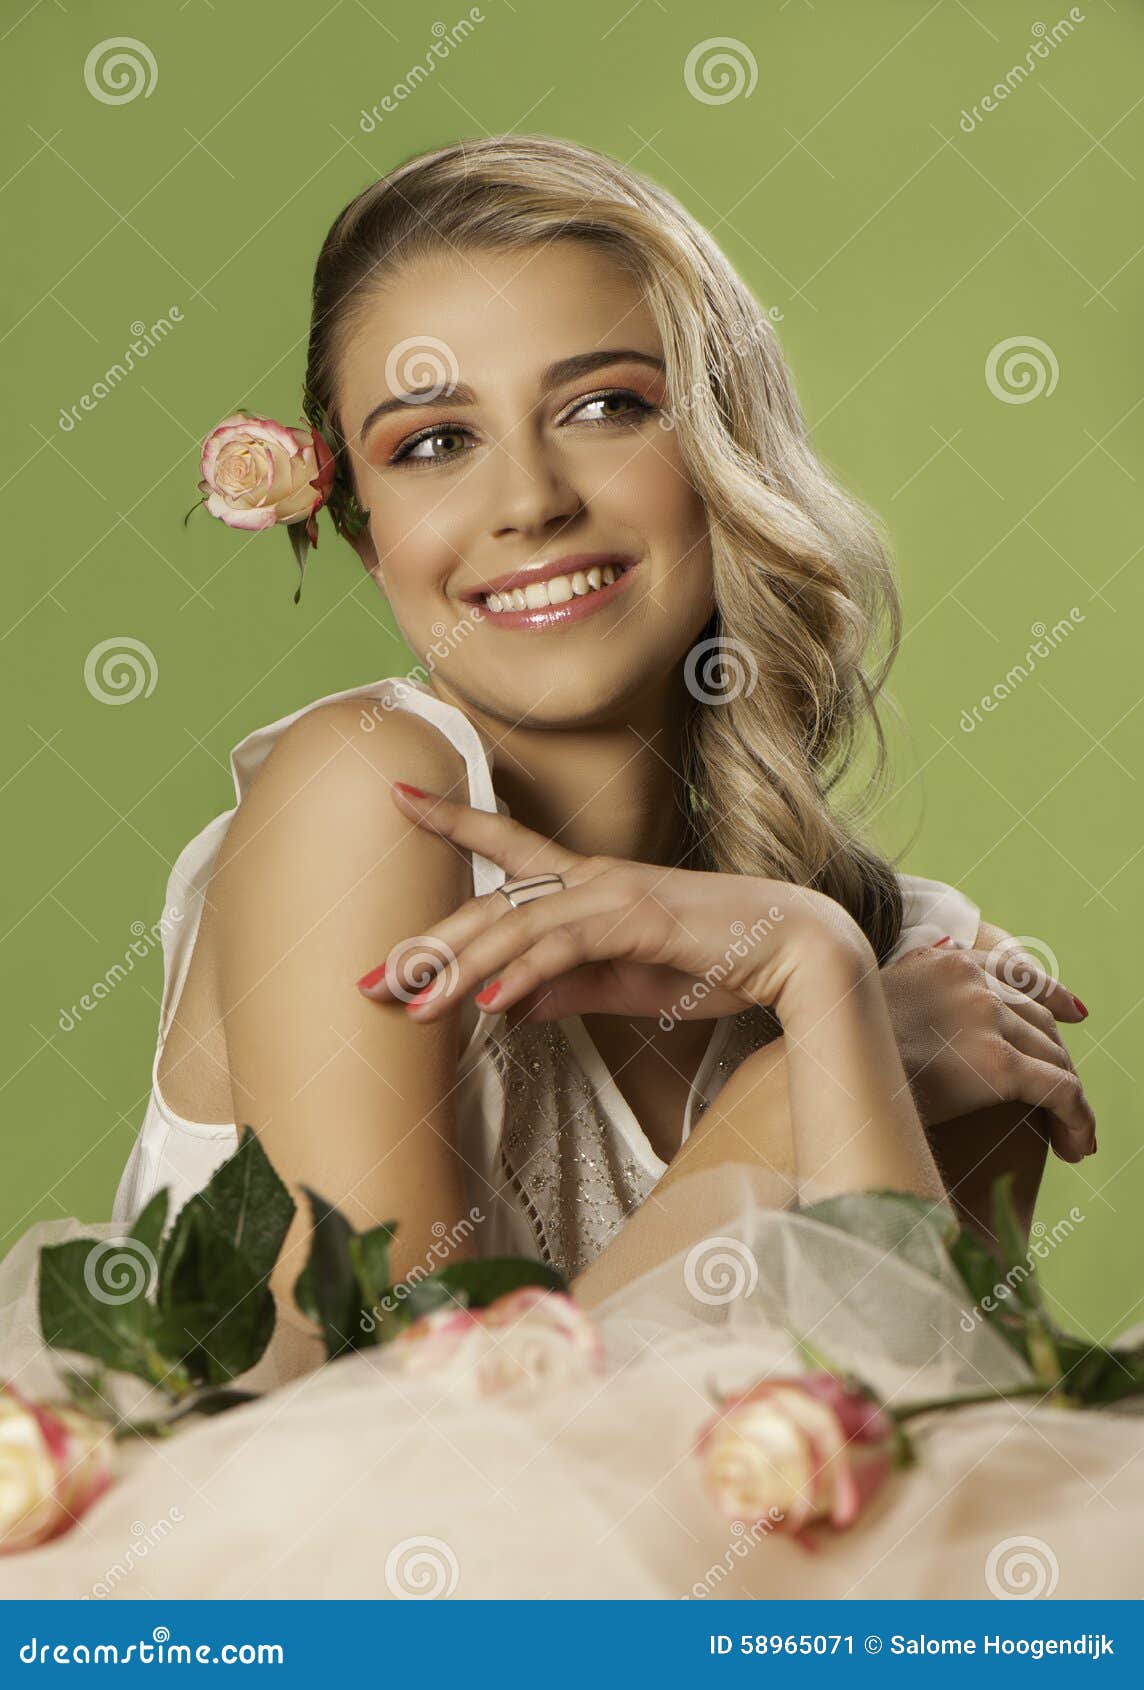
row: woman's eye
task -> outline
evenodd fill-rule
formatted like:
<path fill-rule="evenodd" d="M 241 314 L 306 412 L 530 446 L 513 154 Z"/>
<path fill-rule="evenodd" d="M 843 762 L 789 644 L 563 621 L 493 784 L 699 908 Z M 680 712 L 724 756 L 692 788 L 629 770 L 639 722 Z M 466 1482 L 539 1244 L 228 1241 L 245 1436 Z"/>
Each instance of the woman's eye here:
<path fill-rule="evenodd" d="M 463 443 L 471 438 L 469 430 L 458 425 L 439 425 L 402 444 L 389 460 L 390 464 L 431 464 L 466 455 L 469 449 Z M 584 422 L 591 426 L 612 424 L 628 425 L 651 413 L 654 407 L 629 390 L 611 390 L 580 401 L 568 415 L 568 421 Z M 604 408 L 602 414 L 590 417 L 583 414 L 594 408 Z M 445 450 L 434 450 L 441 443 L 445 444 Z"/>
<path fill-rule="evenodd" d="M 572 416 L 590 422 L 631 421 L 649 413 L 653 408 L 634 393 L 627 390 L 612 390 L 606 393 L 590 397 L 575 407 Z M 580 414 L 591 407 L 609 405 L 617 402 L 622 409 L 601 416 L 584 418 Z"/>
<path fill-rule="evenodd" d="M 438 427 L 412 439 L 401 446 L 391 459 L 391 463 L 407 462 L 426 463 L 441 461 L 449 456 L 463 455 L 463 450 L 447 450 L 441 454 L 420 451 L 422 447 L 431 447 L 439 442 L 460 441 L 466 437 L 467 431 L 455 426 Z"/>

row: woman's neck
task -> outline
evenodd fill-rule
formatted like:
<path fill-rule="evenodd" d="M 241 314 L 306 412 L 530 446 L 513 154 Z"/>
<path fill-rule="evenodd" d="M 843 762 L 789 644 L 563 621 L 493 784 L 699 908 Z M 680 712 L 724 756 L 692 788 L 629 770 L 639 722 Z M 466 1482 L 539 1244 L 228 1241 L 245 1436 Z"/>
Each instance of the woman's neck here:
<path fill-rule="evenodd" d="M 671 677 L 671 697 L 662 690 L 628 702 L 617 718 L 582 726 L 548 728 L 505 721 L 474 706 L 434 678 L 433 692 L 457 706 L 485 735 L 494 748 L 494 787 L 514 819 L 581 855 L 601 855 L 674 866 L 681 863 L 691 841 L 682 768 L 683 726 L 690 697 L 678 697 Z"/>

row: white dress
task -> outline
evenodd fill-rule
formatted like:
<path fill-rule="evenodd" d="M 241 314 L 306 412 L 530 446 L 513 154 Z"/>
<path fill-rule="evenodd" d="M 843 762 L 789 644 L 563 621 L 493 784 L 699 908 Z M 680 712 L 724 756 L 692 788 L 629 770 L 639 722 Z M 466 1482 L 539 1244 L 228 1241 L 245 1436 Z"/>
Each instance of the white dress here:
<path fill-rule="evenodd" d="M 642 1203 L 666 1169 L 614 1081 L 579 1015 L 507 1031 L 503 1013 L 482 1012 L 468 996 L 461 1007 L 461 1047 L 455 1103 L 459 1147 L 469 1173 L 468 1208 L 479 1213 L 477 1247 L 480 1253 L 538 1256 L 573 1277 L 600 1252 L 631 1211 Z M 237 1147 L 236 1126 L 189 1121 L 167 1105 L 157 1079 L 163 1047 L 189 968 L 204 897 L 219 848 L 235 809 L 216 816 L 182 851 L 171 872 L 162 927 L 165 975 L 149 1106 L 118 1187 L 112 1219 L 128 1226 L 160 1186 L 171 1187 L 170 1218 Z M 336 700 L 356 698 L 375 715 L 397 708 L 414 712 L 438 728 L 466 761 L 469 805 L 508 814 L 492 788 L 493 747 L 462 711 L 406 677 L 392 677 L 324 696 L 247 735 L 230 752 L 236 796 L 240 802 L 280 734 L 306 711 Z M 751 1008 L 716 1020 L 684 1110 L 681 1143 L 743 1057 L 773 1037 L 777 1026 L 767 1009 Z M 981 912 L 965 895 L 940 882 L 902 874 L 904 929 L 892 959 L 949 933 L 957 946 L 973 946 Z M 474 851 L 472 858 L 474 895 L 495 890 L 506 878 L 503 868 Z"/>
<path fill-rule="evenodd" d="M 435 1378 L 395 1374 L 388 1348 L 361 1350 L 297 1378 L 278 1378 L 271 1353 L 238 1383 L 266 1394 L 216 1417 L 187 1416 L 167 1440 L 130 1439 L 118 1445 L 118 1479 L 74 1529 L 49 1545 L 5 1558 L 4 1595 L 10 1599 L 710 1598 L 1140 1597 L 1139 1520 L 1144 1514 L 1144 1425 L 1116 1411 L 1073 1413 L 1020 1399 L 926 1415 L 914 1423 L 918 1465 L 895 1475 L 850 1532 L 826 1535 L 812 1556 L 783 1535 L 730 1524 L 706 1496 L 693 1446 L 719 1395 L 804 1368 L 800 1339 L 898 1405 L 1027 1385 L 1030 1370 L 989 1321 L 966 1318 L 966 1288 L 933 1262 L 840 1231 L 790 1207 L 787 1184 L 762 1166 L 726 1164 L 691 1174 L 657 1193 L 656 1210 L 673 1252 L 661 1260 L 654 1249 L 595 1312 L 607 1362 L 589 1381 L 552 1380 L 524 1398 L 455 1399 Z M 505 1174 L 499 1233 L 568 1266 L 589 1256 L 664 1171 L 577 1017 L 533 1028 L 528 1046 L 505 1048 L 499 1018 L 483 1015 L 466 1031 L 460 1127 L 468 1146 Z M 175 1185 L 175 1208 L 234 1147 L 233 1128 L 181 1121 L 155 1090 L 110 1222 L 85 1223 L 74 1216 L 36 1223 L 0 1263 L 0 1371 L 30 1395 L 61 1396 L 58 1354 L 45 1347 L 36 1304 L 40 1249 L 80 1238 L 111 1243 L 160 1181 Z M 231 811 L 212 822 L 179 857 L 168 894 L 188 913 L 170 938 L 159 1050 L 188 967 L 203 889 Z M 464 717 L 426 691 L 391 679 L 331 697 L 396 698 L 440 727 L 467 759 L 471 803 L 493 809 L 489 748 Z M 978 911 L 948 886 L 903 877 L 907 926 L 898 953 L 950 933 L 960 946 L 975 940 Z M 687 1132 L 739 1053 L 766 1033 L 751 1013 L 718 1020 L 687 1107 Z M 238 798 L 293 713 L 241 741 L 232 755 Z M 503 871 L 474 855 L 475 889 L 495 887 Z M 543 1153 L 526 1156 L 529 1131 Z"/>

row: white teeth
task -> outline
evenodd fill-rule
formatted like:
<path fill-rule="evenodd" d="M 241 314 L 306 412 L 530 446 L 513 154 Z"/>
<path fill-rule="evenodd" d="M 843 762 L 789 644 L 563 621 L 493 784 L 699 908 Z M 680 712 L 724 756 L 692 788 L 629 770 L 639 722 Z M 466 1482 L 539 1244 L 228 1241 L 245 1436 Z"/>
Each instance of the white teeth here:
<path fill-rule="evenodd" d="M 495 614 L 501 611 L 543 607 L 552 604 L 566 603 L 574 596 L 581 596 L 611 584 L 623 573 L 622 569 L 608 564 L 602 567 L 594 566 L 586 571 L 577 571 L 570 576 L 564 575 L 529 584 L 525 589 L 515 588 L 502 593 L 487 594 L 482 601 L 485 609 Z"/>

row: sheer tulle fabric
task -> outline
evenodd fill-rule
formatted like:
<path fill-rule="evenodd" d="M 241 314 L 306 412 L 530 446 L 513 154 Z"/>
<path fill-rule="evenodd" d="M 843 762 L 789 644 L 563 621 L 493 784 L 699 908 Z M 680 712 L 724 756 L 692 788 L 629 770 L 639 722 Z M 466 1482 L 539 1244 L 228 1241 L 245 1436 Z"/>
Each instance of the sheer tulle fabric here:
<path fill-rule="evenodd" d="M 712 1411 L 711 1392 L 727 1394 L 771 1371 L 802 1371 L 797 1336 L 898 1404 L 1027 1381 L 1022 1361 L 986 1326 L 966 1320 L 965 1297 L 900 1258 L 790 1212 L 778 1184 L 756 1168 L 726 1167 L 696 1174 L 651 1198 L 672 1248 L 659 1263 L 648 1262 L 594 1311 L 608 1346 L 608 1372 L 597 1381 L 502 1402 L 450 1401 L 431 1380 L 398 1380 L 379 1349 L 276 1385 L 282 1349 L 276 1342 L 242 1383 L 268 1392 L 261 1400 L 212 1419 L 190 1418 L 167 1441 L 121 1444 L 121 1479 L 64 1539 L 2 1562 L 7 1597 L 560 1598 L 1139 1596 L 1138 1523 L 1144 1512 L 1143 1421 L 1123 1412 L 1062 1412 L 1015 1401 L 926 1416 L 913 1424 L 920 1464 L 896 1475 L 850 1533 L 821 1535 L 819 1553 L 724 1521 L 706 1494 L 690 1447 Z M 41 1342 L 35 1311 L 35 1262 L 41 1245 L 77 1236 L 116 1237 L 122 1229 L 70 1219 L 33 1226 L 0 1267 L 0 1370 L 28 1393 L 55 1394 L 56 1364 Z"/>

